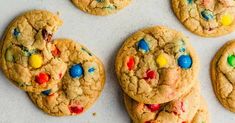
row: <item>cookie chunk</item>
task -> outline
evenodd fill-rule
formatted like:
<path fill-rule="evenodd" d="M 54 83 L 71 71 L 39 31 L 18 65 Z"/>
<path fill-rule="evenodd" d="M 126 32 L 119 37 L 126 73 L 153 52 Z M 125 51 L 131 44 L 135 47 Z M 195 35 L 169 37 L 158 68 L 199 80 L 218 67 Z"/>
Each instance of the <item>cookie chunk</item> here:
<path fill-rule="evenodd" d="M 214 37 L 224 35 L 232 32 L 235 28 L 235 21 L 234 23 L 235 15 L 235 1 L 231 0 L 172 0 L 172 6 L 173 10 L 177 17 L 185 27 L 189 29 L 192 32 L 198 35 L 206 37 Z"/>
<path fill-rule="evenodd" d="M 234 91 L 235 85 L 235 77 L 234 79 L 235 72 L 235 68 L 234 70 L 235 64 L 235 50 L 234 52 L 235 46 L 235 42 L 234 40 L 225 44 L 216 54 L 211 63 L 211 78 L 214 90 L 215 93 L 217 97 L 223 105 L 224 107 L 233 112 L 235 112 L 235 89 Z"/>
<path fill-rule="evenodd" d="M 210 118 L 208 109 L 207 104 L 204 98 L 202 97 L 201 96 L 200 102 L 200 106 L 195 115 L 194 116 L 193 121 L 192 119 L 191 123 L 210 123 Z M 185 123 L 187 123 L 186 121 Z"/>
<path fill-rule="evenodd" d="M 126 95 L 124 95 L 124 100 L 126 108 L 130 116 L 133 121 L 133 123 L 208 123 L 208 115 L 207 108 L 203 108 L 207 105 L 204 105 L 204 100 L 202 106 L 200 106 L 201 101 L 202 99 L 199 93 L 199 86 L 197 85 L 190 90 L 190 92 L 177 99 L 174 100 L 167 103 L 161 104 L 146 104 L 137 102 Z"/>
<path fill-rule="evenodd" d="M 63 76 L 66 70 L 67 65 L 60 59 L 55 57 L 52 53 L 53 48 L 51 43 L 52 35 L 56 32 L 58 27 L 62 25 L 62 21 L 60 20 L 58 16 L 50 12 L 41 10 L 34 10 L 25 13 L 18 17 L 10 24 L 6 30 L 5 34 L 1 43 L 1 66 L 4 73 L 13 83 L 22 89 L 26 91 L 35 92 L 39 92 L 51 88 L 57 84 L 61 80 L 61 76 Z"/>
<path fill-rule="evenodd" d="M 94 15 L 107 15 L 115 13 L 121 9 L 122 9 L 131 3 L 132 0 L 72 0 L 73 4 L 83 11 Z"/>
<path fill-rule="evenodd" d="M 199 62 L 197 57 L 193 49 L 189 43 L 187 38 L 181 33 L 163 26 L 157 26 L 144 29 L 139 31 L 126 40 L 120 49 L 116 57 L 116 61 L 115 65 L 117 77 L 122 88 L 126 94 L 135 100 L 147 104 L 158 104 L 168 102 L 180 96 L 186 92 L 194 85 L 198 72 L 198 67 Z"/>
<path fill-rule="evenodd" d="M 97 100 L 103 89 L 104 84 L 105 80 L 105 75 L 104 68 L 100 60 L 95 56 L 86 48 L 83 46 L 68 39 L 59 39 L 54 41 L 54 48 L 56 49 L 54 53 L 58 57 L 62 59 L 67 65 L 67 70 L 60 83 L 56 86 L 48 90 L 44 91 L 39 94 L 35 93 L 28 93 L 33 102 L 42 110 L 50 115 L 57 116 L 76 115 L 80 114 L 84 112 Z"/>

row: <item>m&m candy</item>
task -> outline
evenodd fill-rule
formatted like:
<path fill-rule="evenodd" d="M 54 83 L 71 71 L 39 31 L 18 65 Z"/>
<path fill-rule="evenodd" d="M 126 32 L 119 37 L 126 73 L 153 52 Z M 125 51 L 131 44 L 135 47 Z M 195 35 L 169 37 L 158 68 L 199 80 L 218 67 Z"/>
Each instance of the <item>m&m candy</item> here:
<path fill-rule="evenodd" d="M 146 80 L 151 79 L 155 79 L 156 77 L 156 72 L 152 70 L 148 70 L 146 73 L 147 76 L 145 78 Z"/>
<path fill-rule="evenodd" d="M 70 68 L 69 73 L 72 78 L 78 78 L 82 76 L 84 72 L 82 66 L 79 64 L 75 64 L 77 65 L 74 65 Z"/>
<path fill-rule="evenodd" d="M 192 64 L 192 58 L 188 55 L 181 55 L 178 59 L 178 64 L 181 68 L 186 69 L 187 69 L 191 68 Z"/>
<path fill-rule="evenodd" d="M 89 68 L 88 71 L 89 73 L 93 73 L 95 70 L 95 68 L 93 67 Z"/>
<path fill-rule="evenodd" d="M 14 61 L 14 57 L 12 52 L 9 47 L 6 52 L 5 57 L 8 62 L 10 62 Z"/>
<path fill-rule="evenodd" d="M 148 44 L 145 40 L 146 39 L 141 39 L 138 43 L 138 48 L 140 51 L 147 52 L 150 50 Z"/>
<path fill-rule="evenodd" d="M 193 2 L 193 0 L 187 0 L 189 4 L 192 4 Z"/>
<path fill-rule="evenodd" d="M 70 113 L 79 114 L 83 112 L 84 108 L 82 106 L 78 105 L 72 105 L 74 106 L 69 106 Z"/>
<path fill-rule="evenodd" d="M 160 109 L 161 105 L 160 107 L 160 104 L 146 104 L 147 108 L 152 112 L 154 112 Z"/>
<path fill-rule="evenodd" d="M 13 35 L 16 36 L 16 37 L 20 35 L 20 30 L 17 28 L 15 28 L 13 32 Z"/>
<path fill-rule="evenodd" d="M 54 47 L 53 45 L 52 50 L 51 52 L 54 57 L 56 57 L 60 55 L 60 53 L 59 49 L 55 46 Z"/>
<path fill-rule="evenodd" d="M 166 66 L 168 62 L 166 58 L 163 54 L 161 54 L 157 57 L 156 62 L 160 68 L 165 67 Z"/>
<path fill-rule="evenodd" d="M 43 62 L 42 56 L 39 54 L 32 54 L 29 58 L 29 64 L 34 68 L 40 68 L 42 66 Z"/>
<path fill-rule="evenodd" d="M 235 67 L 235 55 L 231 55 L 229 56 L 228 56 L 227 60 L 228 64 L 232 67 Z"/>
<path fill-rule="evenodd" d="M 134 69 L 135 64 L 135 60 L 134 57 L 130 57 L 128 60 L 127 64 L 128 70 L 130 70 Z"/>
<path fill-rule="evenodd" d="M 233 22 L 233 16 L 229 14 L 226 14 L 222 16 L 220 22 L 221 22 L 223 26 L 228 26 L 232 24 Z"/>
<path fill-rule="evenodd" d="M 212 12 L 208 10 L 205 10 L 201 12 L 201 16 L 207 21 L 209 21 L 215 18 L 214 17 L 214 16 Z"/>
<path fill-rule="evenodd" d="M 43 91 L 41 93 L 47 96 L 49 96 L 51 92 L 51 89 Z"/>
<path fill-rule="evenodd" d="M 38 73 L 40 74 L 36 76 L 35 79 L 36 82 L 41 85 L 42 84 L 43 84 L 49 81 L 50 79 L 50 75 L 46 73 Z"/>

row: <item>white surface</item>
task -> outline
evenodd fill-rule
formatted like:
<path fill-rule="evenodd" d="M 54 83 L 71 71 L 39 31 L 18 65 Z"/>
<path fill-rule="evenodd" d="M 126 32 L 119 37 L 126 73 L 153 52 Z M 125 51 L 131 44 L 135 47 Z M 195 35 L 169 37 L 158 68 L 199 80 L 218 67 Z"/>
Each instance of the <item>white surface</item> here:
<path fill-rule="evenodd" d="M 60 16 L 64 21 L 64 25 L 59 30 L 55 37 L 64 37 L 74 39 L 87 46 L 94 53 L 101 58 L 105 65 L 107 74 L 107 79 L 105 87 L 101 97 L 93 107 L 81 116 L 65 117 L 52 117 L 45 114 L 35 106 L 33 105 L 24 92 L 18 89 L 5 78 L 1 72 L 0 75 L 0 123 L 80 123 L 130 123 L 129 118 L 125 110 L 122 100 L 120 88 L 115 77 L 114 68 L 114 60 L 116 52 L 125 39 L 137 30 L 147 26 L 158 25 L 165 25 L 182 32 L 189 37 L 191 42 L 195 48 L 200 58 L 201 64 L 199 79 L 201 83 L 202 90 L 202 94 L 206 99 L 209 105 L 209 109 L 211 117 L 212 123 L 235 123 L 235 114 L 224 109 L 217 100 L 213 92 L 209 74 L 209 65 L 213 56 L 220 46 L 221 46 L 227 41 L 235 38 L 235 33 L 219 38 L 202 38 L 195 35 L 186 30 L 179 22 L 173 14 L 170 7 L 170 0 L 133 0 L 133 3 L 125 9 L 116 14 L 105 17 L 99 17 L 86 14 L 75 8 L 69 0 L 0 0 L 0 35 L 2 35 L 6 27 L 14 17 L 25 11 L 35 9 L 46 9 L 55 12 L 59 11 L 61 15 Z M 93 111 L 97 113 L 97 116 L 92 116 Z"/>

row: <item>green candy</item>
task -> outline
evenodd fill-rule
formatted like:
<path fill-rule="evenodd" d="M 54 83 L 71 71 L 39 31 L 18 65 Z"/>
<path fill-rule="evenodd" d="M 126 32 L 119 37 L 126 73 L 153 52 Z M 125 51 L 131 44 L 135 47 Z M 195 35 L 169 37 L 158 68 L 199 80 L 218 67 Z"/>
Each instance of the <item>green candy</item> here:
<path fill-rule="evenodd" d="M 233 55 L 229 55 L 231 56 L 228 56 L 227 60 L 229 65 L 232 67 L 235 67 L 235 56 Z"/>
<path fill-rule="evenodd" d="M 9 49 L 7 49 L 5 56 L 6 60 L 10 62 L 14 61 L 14 57 L 12 51 Z"/>

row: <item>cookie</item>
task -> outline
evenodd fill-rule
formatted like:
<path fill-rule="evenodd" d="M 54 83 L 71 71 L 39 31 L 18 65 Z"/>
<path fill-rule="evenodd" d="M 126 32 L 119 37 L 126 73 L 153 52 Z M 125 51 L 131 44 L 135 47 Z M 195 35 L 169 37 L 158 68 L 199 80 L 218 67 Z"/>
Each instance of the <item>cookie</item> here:
<path fill-rule="evenodd" d="M 235 81 L 234 74 L 235 76 L 234 66 L 235 68 L 235 50 L 234 52 L 235 46 L 235 40 L 234 40 L 225 44 L 216 54 L 213 59 L 211 63 L 211 78 L 215 94 L 224 107 L 233 112 L 235 112 L 235 93 L 234 89 L 235 85 L 234 83 Z"/>
<path fill-rule="evenodd" d="M 208 112 L 206 107 L 205 109 L 204 101 L 202 101 L 202 105 L 200 106 L 202 98 L 201 97 L 199 92 L 199 86 L 197 85 L 191 89 L 189 93 L 186 94 L 179 98 L 167 103 L 161 104 L 146 104 L 137 102 L 126 95 L 124 95 L 124 100 L 126 108 L 133 122 L 134 123 L 209 123 L 208 120 Z"/>
<path fill-rule="evenodd" d="M 102 16 L 111 14 L 115 13 L 120 10 L 122 9 L 131 3 L 132 0 L 72 0 L 73 4 L 83 11 L 88 13 L 91 14 L 96 15 L 100 15 Z"/>
<path fill-rule="evenodd" d="M 191 123 L 210 123 L 210 118 L 208 109 L 207 104 L 204 98 L 202 97 L 201 96 L 200 102 L 200 106 L 195 115 L 194 116 L 193 121 L 192 119 Z"/>
<path fill-rule="evenodd" d="M 205 37 L 215 37 L 224 35 L 232 32 L 235 28 L 235 20 L 234 22 L 235 16 L 235 1 L 231 0 L 172 0 L 172 7 L 175 14 L 181 23 L 192 32 L 198 35 Z"/>
<path fill-rule="evenodd" d="M 3 38 L 1 44 L 1 67 L 5 75 L 16 85 L 20 88 L 26 91 L 33 92 L 40 92 L 47 89 L 51 88 L 57 84 L 61 80 L 61 76 L 65 73 L 67 65 L 60 59 L 55 57 L 53 54 L 53 48 L 51 43 L 52 35 L 56 32 L 58 27 L 62 25 L 62 22 L 58 16 L 48 11 L 40 10 L 34 10 L 25 13 L 18 17 L 10 24 L 6 30 Z"/>
<path fill-rule="evenodd" d="M 186 92 L 194 85 L 198 72 L 199 66 L 199 62 L 194 50 L 189 43 L 187 38 L 181 33 L 163 26 L 155 26 L 157 27 L 152 27 L 141 30 L 134 34 L 124 42 L 117 55 L 116 58 L 115 66 L 117 77 L 122 88 L 126 94 L 135 100 L 147 104 L 159 104 L 163 103 L 168 102 L 180 96 Z"/>
<path fill-rule="evenodd" d="M 58 39 L 54 41 L 55 50 L 57 48 L 57 57 L 61 58 L 67 65 L 67 70 L 61 81 L 58 85 L 51 89 L 42 92 L 38 94 L 36 93 L 28 93 L 32 101 L 42 110 L 50 115 L 57 116 L 77 115 L 84 112 L 97 100 L 103 89 L 105 81 L 105 74 L 103 65 L 99 59 L 91 53 L 88 49 L 81 45 L 71 40 L 67 39 Z"/>

